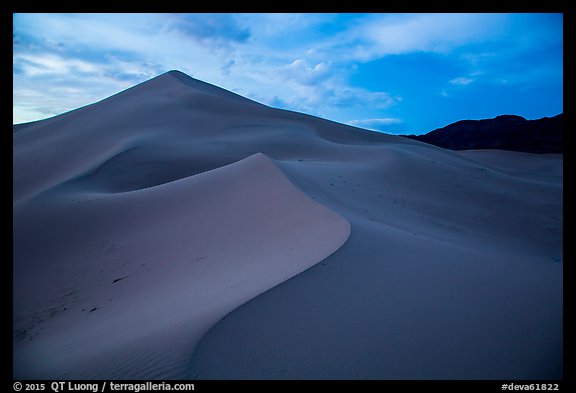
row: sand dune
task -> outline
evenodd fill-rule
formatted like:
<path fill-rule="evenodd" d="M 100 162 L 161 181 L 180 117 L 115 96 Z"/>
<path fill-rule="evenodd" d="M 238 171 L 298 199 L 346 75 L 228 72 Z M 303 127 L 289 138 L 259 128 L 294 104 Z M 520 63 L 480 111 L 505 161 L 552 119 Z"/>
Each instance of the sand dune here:
<path fill-rule="evenodd" d="M 19 263 L 15 268 L 15 302 L 23 317 L 19 323 L 22 334 L 15 353 L 16 372 L 22 377 L 46 377 L 57 375 L 92 377 L 97 376 L 147 378 L 146 367 L 138 367 L 138 359 L 149 352 L 149 340 L 158 340 L 164 329 L 170 331 L 179 325 L 186 326 L 186 344 L 163 344 L 164 361 L 187 361 L 186 355 L 207 328 L 241 303 L 319 262 L 339 247 L 349 236 L 349 224 L 296 189 L 266 156 L 257 154 L 240 162 L 195 176 L 133 192 L 110 194 L 77 191 L 49 196 L 17 208 L 14 216 L 16 233 L 24 235 L 16 240 L 15 253 Z M 118 368 L 116 358 L 123 348 L 133 348 L 136 342 L 138 350 L 131 350 L 130 370 Z M 105 370 L 90 365 L 100 359 Z M 45 203 L 52 207 L 49 213 L 44 211 Z M 38 351 L 47 353 L 38 359 Z M 51 221 L 50 216 L 59 218 L 57 222 Z"/>
<path fill-rule="evenodd" d="M 550 379 L 562 377 L 562 293 L 563 199 L 562 156 L 496 151 L 450 151 L 409 139 L 366 131 L 297 113 L 270 108 L 176 72 L 170 72 L 100 102 L 51 119 L 17 126 L 14 138 L 14 377 L 21 378 L 380 379 Z"/>

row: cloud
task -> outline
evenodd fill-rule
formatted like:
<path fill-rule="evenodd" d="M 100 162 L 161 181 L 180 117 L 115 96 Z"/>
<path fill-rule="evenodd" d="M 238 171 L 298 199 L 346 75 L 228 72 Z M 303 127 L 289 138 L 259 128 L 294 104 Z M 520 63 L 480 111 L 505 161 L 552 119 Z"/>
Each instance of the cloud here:
<path fill-rule="evenodd" d="M 222 70 L 222 74 L 226 76 L 230 75 L 232 68 L 236 63 L 233 59 L 230 59 L 222 65 L 221 70 Z"/>
<path fill-rule="evenodd" d="M 66 58 L 53 54 L 48 53 L 32 54 L 26 54 L 20 53 L 13 56 L 13 62 L 19 69 L 24 74 L 32 77 L 40 75 L 63 75 L 75 72 L 80 73 L 97 73 L 99 68 L 98 65 L 75 58 Z"/>
<path fill-rule="evenodd" d="M 403 131 L 404 127 L 402 126 L 403 122 L 400 118 L 369 118 L 365 119 L 352 120 L 345 122 L 348 124 L 356 127 L 378 131 L 384 131 L 384 132 L 393 130 L 397 132 Z"/>
<path fill-rule="evenodd" d="M 296 59 L 291 63 L 283 67 L 279 70 L 279 74 L 286 79 L 295 80 L 303 84 L 310 85 L 314 85 L 326 79 L 330 76 L 329 70 L 329 66 L 326 62 L 321 62 L 311 66 L 305 59 Z"/>
<path fill-rule="evenodd" d="M 110 78 L 120 82 L 141 82 L 165 71 L 161 65 L 144 61 L 128 61 L 112 56 L 102 57 L 97 61 L 84 59 L 58 53 L 41 52 L 37 53 L 31 52 L 20 52 L 13 55 L 13 63 L 18 79 L 25 77 L 29 80 L 59 82 L 63 80 L 74 81 L 96 82 L 102 79 Z"/>
<path fill-rule="evenodd" d="M 217 14 L 167 14 L 163 15 L 168 30 L 176 31 L 184 35 L 192 38 L 203 44 L 210 45 L 216 44 L 225 46 L 232 42 L 243 42 L 251 38 L 250 29 L 239 24 L 235 14 L 226 14 L 221 13 Z"/>
<path fill-rule="evenodd" d="M 420 52 L 449 53 L 454 50 L 472 43 L 486 41 L 502 32 L 502 25 L 507 16 L 503 14 L 479 14 L 475 13 L 459 14 L 455 13 L 445 14 L 376 14 L 365 17 L 361 22 L 357 23 L 348 30 L 323 43 L 324 50 L 339 50 L 342 56 L 352 60 L 369 61 L 386 56 Z"/>
<path fill-rule="evenodd" d="M 292 107 L 297 110 L 324 116 L 329 116 L 330 113 L 343 109 L 348 110 L 369 108 L 374 109 L 385 109 L 401 101 L 401 97 L 395 97 L 386 92 L 378 91 L 370 91 L 366 89 L 335 83 L 327 82 L 319 85 L 301 85 L 295 84 L 287 85 L 283 95 L 285 98 L 281 101 L 287 104 L 288 108 Z M 285 94 L 292 90 L 294 94 Z"/>
<path fill-rule="evenodd" d="M 347 123 L 351 125 L 360 127 L 369 126 L 380 126 L 384 125 L 397 124 L 402 122 L 401 119 L 395 118 L 377 118 L 373 119 L 367 119 L 351 120 L 347 122 Z"/>
<path fill-rule="evenodd" d="M 449 86 L 443 87 L 437 94 L 443 97 L 451 97 L 451 93 L 453 93 L 456 89 L 460 89 L 473 83 L 477 81 L 481 75 L 485 73 L 482 71 L 473 71 L 468 74 L 468 76 L 460 76 L 452 79 L 448 81 Z"/>
<path fill-rule="evenodd" d="M 305 13 L 256 13 L 254 14 L 243 14 L 239 17 L 241 25 L 250 30 L 251 34 L 250 41 L 264 45 L 270 45 L 274 46 L 281 42 L 286 45 L 282 46 L 283 51 L 293 46 L 299 47 L 312 45 L 318 40 L 323 38 L 326 25 L 332 23 L 339 18 L 339 14 Z M 345 25 L 337 23 L 339 29 L 344 29 Z"/>
<path fill-rule="evenodd" d="M 49 49 L 72 50 L 78 51 L 88 47 L 94 50 L 118 50 L 130 52 L 138 52 L 144 48 L 151 49 L 154 44 L 158 42 L 157 35 L 143 27 L 154 17 L 149 14 L 55 14 L 50 13 L 46 14 L 16 14 L 14 18 L 14 32 L 23 36 L 36 38 L 37 44 Z"/>
<path fill-rule="evenodd" d="M 367 106 L 374 108 L 382 109 L 387 108 L 401 101 L 401 97 L 393 97 L 390 93 L 379 91 L 371 91 L 361 88 L 346 86 L 333 86 L 335 87 L 326 89 L 326 97 L 330 103 L 338 107 L 344 107 Z"/>
<path fill-rule="evenodd" d="M 458 77 L 449 81 L 450 84 L 460 86 L 465 86 L 475 81 L 473 79 L 465 77 Z"/>

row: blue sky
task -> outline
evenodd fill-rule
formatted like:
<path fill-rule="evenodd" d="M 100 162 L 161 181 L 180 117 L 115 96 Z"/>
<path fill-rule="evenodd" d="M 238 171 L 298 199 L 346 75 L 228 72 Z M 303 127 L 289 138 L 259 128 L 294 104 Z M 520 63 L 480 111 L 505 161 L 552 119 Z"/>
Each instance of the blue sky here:
<path fill-rule="evenodd" d="M 46 118 L 95 102 L 171 69 L 178 69 L 194 77 L 271 106 L 298 111 L 361 127 L 394 134 L 423 133 L 459 120 L 490 118 L 502 114 L 516 114 L 532 119 L 555 115 L 563 111 L 563 14 L 517 14 L 269 14 L 50 14 L 13 14 L 13 122 L 18 123 Z"/>

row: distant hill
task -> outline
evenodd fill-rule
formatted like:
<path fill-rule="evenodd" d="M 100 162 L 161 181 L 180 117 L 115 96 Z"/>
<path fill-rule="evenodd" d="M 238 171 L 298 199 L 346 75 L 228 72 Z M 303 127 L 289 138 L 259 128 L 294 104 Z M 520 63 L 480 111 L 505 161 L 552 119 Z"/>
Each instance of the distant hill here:
<path fill-rule="evenodd" d="M 403 135 L 406 137 L 449 149 L 456 150 L 481 149 L 496 149 L 538 153 L 563 153 L 563 121 L 564 115 L 563 113 L 550 118 L 546 117 L 535 120 L 528 120 L 520 116 L 512 115 L 502 115 L 492 119 L 476 120 L 463 120 L 421 135 Z"/>

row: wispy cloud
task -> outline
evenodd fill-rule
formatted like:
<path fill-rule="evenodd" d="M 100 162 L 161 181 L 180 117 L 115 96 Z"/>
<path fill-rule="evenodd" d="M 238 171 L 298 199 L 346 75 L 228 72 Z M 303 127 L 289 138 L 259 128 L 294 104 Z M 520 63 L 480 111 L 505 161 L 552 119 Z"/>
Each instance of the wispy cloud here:
<path fill-rule="evenodd" d="M 491 38 L 500 33 L 505 15 L 497 14 L 451 14 L 379 14 L 366 16 L 363 20 L 349 29 L 328 40 L 322 45 L 326 51 L 329 47 L 331 51 L 340 48 L 342 56 L 359 61 L 368 61 L 389 55 L 395 55 L 419 52 L 427 52 L 448 53 L 454 49 Z"/>
<path fill-rule="evenodd" d="M 171 31 L 175 31 L 192 38 L 201 43 L 208 45 L 220 44 L 225 46 L 235 42 L 243 42 L 249 39 L 251 35 L 250 29 L 246 26 L 242 26 L 234 14 L 223 14 L 167 14 L 161 19 L 166 23 L 162 27 L 166 30 Z"/>
<path fill-rule="evenodd" d="M 353 126 L 367 129 L 377 131 L 386 132 L 401 133 L 406 130 L 403 125 L 403 121 L 398 118 L 374 118 L 372 119 L 360 119 L 347 121 L 346 123 Z"/>
<path fill-rule="evenodd" d="M 462 77 L 462 76 L 453 79 L 449 81 L 450 84 L 460 86 L 465 86 L 475 81 L 474 80 L 474 79 L 466 77 Z"/>
<path fill-rule="evenodd" d="M 348 124 L 355 126 L 361 127 L 366 126 L 372 126 L 396 124 L 403 122 L 400 119 L 396 118 L 377 118 L 375 119 L 366 119 L 352 120 L 348 121 Z"/>
<path fill-rule="evenodd" d="M 35 54 L 21 53 L 14 55 L 13 60 L 14 64 L 18 67 L 19 71 L 30 77 L 53 75 L 64 75 L 72 73 L 92 74 L 97 73 L 100 68 L 98 64 L 85 61 L 80 59 L 68 57 L 65 58 L 59 55 L 51 53 L 43 53 Z"/>
<path fill-rule="evenodd" d="M 305 59 L 297 59 L 279 70 L 279 74 L 290 80 L 298 80 L 300 83 L 308 85 L 313 85 L 327 79 L 330 75 L 330 68 L 328 64 L 324 62 L 321 62 L 311 66 Z"/>

